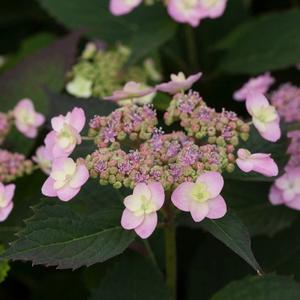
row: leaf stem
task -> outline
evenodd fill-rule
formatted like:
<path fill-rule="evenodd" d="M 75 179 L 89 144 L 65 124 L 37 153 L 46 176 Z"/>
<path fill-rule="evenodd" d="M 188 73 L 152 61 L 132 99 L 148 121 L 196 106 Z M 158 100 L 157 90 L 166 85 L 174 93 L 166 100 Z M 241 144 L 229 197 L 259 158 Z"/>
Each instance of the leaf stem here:
<path fill-rule="evenodd" d="M 166 284 L 170 291 L 172 300 L 176 300 L 177 296 L 177 260 L 176 237 L 176 229 L 174 221 L 174 211 L 171 205 L 170 200 L 165 207 L 165 211 L 168 218 L 165 227 L 165 246 L 166 268 Z"/>
<path fill-rule="evenodd" d="M 193 28 L 188 25 L 186 25 L 185 28 L 185 33 L 187 49 L 189 60 L 190 65 L 192 70 L 194 71 L 198 70 L 199 64 L 197 52 L 198 52 L 195 38 Z"/>
<path fill-rule="evenodd" d="M 149 242 L 146 238 L 145 240 L 143 240 L 145 247 L 147 250 L 149 257 L 153 263 L 155 267 L 159 270 L 160 270 L 160 269 L 157 262 L 156 258 L 153 252 Z"/>

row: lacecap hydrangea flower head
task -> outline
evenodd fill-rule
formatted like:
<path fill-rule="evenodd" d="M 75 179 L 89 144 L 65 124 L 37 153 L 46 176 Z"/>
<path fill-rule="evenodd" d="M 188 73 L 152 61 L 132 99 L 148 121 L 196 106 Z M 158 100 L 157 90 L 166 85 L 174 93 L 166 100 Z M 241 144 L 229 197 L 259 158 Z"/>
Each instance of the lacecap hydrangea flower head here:
<path fill-rule="evenodd" d="M 164 128 L 158 127 L 158 116 L 152 104 L 137 105 L 132 100 L 105 116 L 95 115 L 89 122 L 88 136 L 83 139 L 80 135 L 83 125 L 83 112 L 76 108 L 65 116 L 52 119 L 52 125 L 56 136 L 50 149 L 63 149 L 61 157 L 52 157 L 50 174 L 42 189 L 44 195 L 58 198 L 63 201 L 68 201 L 77 195 L 89 177 L 97 179 L 101 185 L 109 185 L 117 189 L 124 187 L 133 191 L 124 199 L 124 210 L 121 220 L 121 224 L 125 230 L 133 230 L 143 239 L 148 238 L 160 222 L 164 222 L 170 212 L 181 211 L 190 213 L 193 220 L 199 222 L 206 218 L 215 219 L 223 217 L 227 211 L 226 199 L 221 196 L 224 181 L 222 173 L 233 171 L 236 163 L 245 172 L 255 171 L 266 176 L 276 176 L 278 172 L 277 165 L 268 153 L 251 153 L 246 149 L 239 149 L 239 143 L 248 139 L 252 123 L 263 131 L 263 124 L 270 132 L 269 123 L 277 121 L 273 116 L 274 112 L 260 95 L 248 102 L 248 108 L 254 120 L 248 123 L 239 118 L 236 113 L 223 109 L 220 113 L 208 106 L 198 92 L 187 90 L 201 77 L 201 73 L 189 76 L 180 73 L 171 77 L 171 81 L 146 89 L 136 82 L 128 82 L 122 90 L 117 90 L 107 97 L 105 101 L 117 101 L 141 97 L 158 90 L 170 94 L 170 103 L 164 115 Z M 68 157 L 79 142 L 86 139 L 94 140 L 95 150 L 86 156 L 75 161 Z M 174 131 L 169 127 L 176 123 L 182 128 Z M 63 145 L 72 145 L 72 151 L 64 151 Z M 77 116 L 75 122 L 68 122 L 75 111 Z M 65 135 L 62 130 L 66 124 L 68 130 Z M 68 126 L 75 126 L 74 130 L 70 130 Z M 80 123 L 79 129 L 76 122 Z"/>

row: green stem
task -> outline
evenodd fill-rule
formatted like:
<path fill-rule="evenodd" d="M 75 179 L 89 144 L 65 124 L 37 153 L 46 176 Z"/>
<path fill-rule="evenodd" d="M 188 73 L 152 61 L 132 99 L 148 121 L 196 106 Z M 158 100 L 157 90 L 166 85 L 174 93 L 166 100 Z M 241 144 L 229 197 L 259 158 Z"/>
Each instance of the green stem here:
<path fill-rule="evenodd" d="M 143 240 L 145 247 L 147 250 L 149 257 L 156 268 L 159 270 L 159 267 L 157 261 L 150 245 L 149 241 L 146 239 L 144 240 Z"/>
<path fill-rule="evenodd" d="M 199 65 L 198 56 L 198 52 L 195 38 L 193 28 L 187 25 L 185 27 L 185 34 L 187 46 L 187 50 L 190 64 L 191 65 L 191 69 L 194 71 L 198 70 Z"/>
<path fill-rule="evenodd" d="M 166 213 L 168 217 L 167 222 L 165 226 L 165 246 L 166 268 L 166 282 L 171 294 L 171 299 L 176 300 L 177 296 L 177 261 L 176 238 L 176 228 L 174 222 L 174 213 L 171 206 L 166 207 Z"/>

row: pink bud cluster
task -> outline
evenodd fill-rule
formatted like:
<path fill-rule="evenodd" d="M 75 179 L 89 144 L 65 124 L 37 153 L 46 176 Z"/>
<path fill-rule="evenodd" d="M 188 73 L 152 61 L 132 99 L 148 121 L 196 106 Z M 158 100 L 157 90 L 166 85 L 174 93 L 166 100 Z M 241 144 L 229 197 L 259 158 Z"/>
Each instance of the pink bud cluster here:
<path fill-rule="evenodd" d="M 17 178 L 22 176 L 26 174 L 30 174 L 31 173 L 33 168 L 33 164 L 31 160 L 27 160 L 24 155 L 17 153 L 13 153 L 6 150 L 4 150 L 0 149 L 0 182 L 11 182 L 15 180 Z"/>
<path fill-rule="evenodd" d="M 222 172 L 225 168 L 229 171 L 233 170 L 235 158 L 233 154 L 234 148 L 208 144 L 206 145 L 198 146 L 193 138 L 187 136 L 182 132 L 175 132 L 168 134 L 164 134 L 160 131 L 156 129 L 151 139 L 141 144 L 138 150 L 132 151 L 128 153 L 120 149 L 100 148 L 87 157 L 87 163 L 92 177 L 99 177 L 102 184 L 112 184 L 117 188 L 123 186 L 132 188 L 138 183 L 142 182 L 149 183 L 155 181 L 159 181 L 166 190 L 173 188 L 186 181 L 192 181 L 205 171 L 217 171 Z"/>
<path fill-rule="evenodd" d="M 270 100 L 272 104 L 277 110 L 279 114 L 285 122 L 291 122 L 300 121 L 300 88 L 288 83 L 282 85 L 275 91 L 270 95 Z"/>
<path fill-rule="evenodd" d="M 249 125 L 238 118 L 234 112 L 224 110 L 220 113 L 215 111 L 215 109 L 208 107 L 200 96 L 199 93 L 190 91 L 188 94 L 179 93 L 174 96 L 167 111 L 164 116 L 166 124 L 169 125 L 176 121 L 180 121 L 180 125 L 186 130 L 189 136 L 194 136 L 197 140 L 208 136 L 208 143 L 213 144 L 217 144 L 223 146 L 227 144 L 235 146 L 239 144 L 239 139 L 247 140 L 249 135 Z"/>
<path fill-rule="evenodd" d="M 101 148 L 106 147 L 112 143 L 123 140 L 127 137 L 132 140 L 145 140 L 150 138 L 157 123 L 156 113 L 151 105 L 145 105 L 141 107 L 136 105 L 129 105 L 117 109 L 108 116 L 95 116 L 89 123 L 90 128 L 89 132 L 89 136 L 94 138 L 97 145 Z"/>
<path fill-rule="evenodd" d="M 11 127 L 11 122 L 10 122 L 8 114 L 7 114 L 0 112 L 0 145 L 2 144 L 5 138 L 9 132 Z"/>

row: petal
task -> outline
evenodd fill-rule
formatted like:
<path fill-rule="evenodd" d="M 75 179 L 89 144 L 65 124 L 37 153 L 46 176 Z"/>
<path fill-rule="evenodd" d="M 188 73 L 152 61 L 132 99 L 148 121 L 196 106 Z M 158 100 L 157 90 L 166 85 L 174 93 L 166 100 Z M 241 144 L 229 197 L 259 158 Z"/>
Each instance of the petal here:
<path fill-rule="evenodd" d="M 209 192 L 210 194 L 210 198 L 214 198 L 218 196 L 220 193 L 224 185 L 224 180 L 222 176 L 219 172 L 215 172 L 211 171 L 213 172 L 207 172 L 203 174 L 198 177 L 196 183 L 201 183 L 199 182 L 206 184 Z"/>
<path fill-rule="evenodd" d="M 56 191 L 57 192 L 57 196 L 60 200 L 65 201 L 69 201 L 73 198 L 80 192 L 80 188 L 72 188 L 67 185 L 68 186 L 63 187 L 63 188 Z"/>
<path fill-rule="evenodd" d="M 57 132 L 61 131 L 64 125 L 65 119 L 65 117 L 61 115 L 60 116 L 54 117 L 51 119 L 51 124 L 53 129 Z"/>
<path fill-rule="evenodd" d="M 183 211 L 190 211 L 190 203 L 194 201 L 191 195 L 191 191 L 194 186 L 194 183 L 190 182 L 183 182 L 185 183 L 181 183 L 174 191 L 171 196 L 171 200 L 174 205 L 174 206 Z"/>
<path fill-rule="evenodd" d="M 277 176 L 279 171 L 277 165 L 273 159 L 269 157 L 261 159 L 254 159 L 254 165 L 253 170 L 266 176 L 270 177 Z"/>
<path fill-rule="evenodd" d="M 262 132 L 260 132 L 261 136 L 266 140 L 273 142 L 275 142 L 279 140 L 281 136 L 281 131 L 279 123 L 279 121 L 274 121 L 266 124 L 266 129 Z"/>
<path fill-rule="evenodd" d="M 69 183 L 70 187 L 74 188 L 78 188 L 85 184 L 89 177 L 89 173 L 88 170 L 84 164 L 79 164 L 76 169 L 76 172 L 74 176 L 70 182 Z"/>
<path fill-rule="evenodd" d="M 135 232 L 143 239 L 145 239 L 149 237 L 152 234 L 156 227 L 157 223 L 157 213 L 155 212 L 147 215 L 146 214 L 142 223 L 136 229 L 135 227 Z"/>
<path fill-rule="evenodd" d="M 42 188 L 42 194 L 49 197 L 53 197 L 57 196 L 57 193 L 55 189 L 54 188 L 54 180 L 50 177 L 49 176 L 43 185 Z"/>
<path fill-rule="evenodd" d="M 144 215 L 137 216 L 132 212 L 126 208 L 123 212 L 121 220 L 121 224 L 123 228 L 129 230 L 133 229 L 137 227 L 142 223 L 144 219 Z"/>
<path fill-rule="evenodd" d="M 140 198 L 143 196 L 144 197 L 147 199 L 151 199 L 151 192 L 147 185 L 148 184 L 142 183 L 138 183 L 135 187 L 133 191 L 133 193 L 134 197 L 139 199 Z"/>
<path fill-rule="evenodd" d="M 283 203 L 285 202 L 283 198 L 282 191 L 279 189 L 274 185 L 273 184 L 270 190 L 269 197 L 270 202 L 274 205 L 284 204 Z"/>
<path fill-rule="evenodd" d="M 248 160 L 239 159 L 239 157 L 236 161 L 236 162 L 238 166 L 242 171 L 247 173 L 253 170 L 253 163 L 251 159 L 246 159 Z"/>
<path fill-rule="evenodd" d="M 199 203 L 195 201 L 192 201 L 190 204 L 190 209 L 191 215 L 193 219 L 195 222 L 199 222 L 203 220 L 207 215 L 209 211 L 209 207 L 207 202 L 205 203 Z"/>
<path fill-rule="evenodd" d="M 164 189 L 161 183 L 157 182 L 153 182 L 153 183 L 148 184 L 148 188 L 150 189 L 151 193 L 151 199 L 155 204 L 156 210 L 158 210 L 163 206 L 165 198 L 165 194 Z"/>
<path fill-rule="evenodd" d="M 113 15 L 118 16 L 129 13 L 130 12 L 137 6 L 141 3 L 142 0 L 138 0 L 132 1 L 132 4 L 126 4 L 126 1 L 118 0 L 111 0 L 110 3 L 110 11 Z"/>
<path fill-rule="evenodd" d="M 7 203 L 11 202 L 14 195 L 15 190 L 16 186 L 15 184 L 10 184 L 5 186 L 5 191 L 4 193 Z"/>
<path fill-rule="evenodd" d="M 209 211 L 207 215 L 207 218 L 214 219 L 222 218 L 226 213 L 227 211 L 227 206 L 224 198 L 220 195 L 215 198 L 211 199 L 208 201 Z"/>
<path fill-rule="evenodd" d="M 75 107 L 71 113 L 70 120 L 70 125 L 72 125 L 78 132 L 79 133 L 81 132 L 85 125 L 86 119 L 84 111 L 82 108 Z"/>
<path fill-rule="evenodd" d="M 41 113 L 36 113 L 36 115 L 35 126 L 39 127 L 40 126 L 45 122 L 45 118 L 44 115 L 40 114 Z"/>
<path fill-rule="evenodd" d="M 124 199 L 124 203 L 125 207 L 132 211 L 136 211 L 136 210 L 140 209 L 141 203 L 140 199 L 134 196 L 134 195 L 130 195 L 128 196 Z"/>
<path fill-rule="evenodd" d="M 250 115 L 253 115 L 253 111 L 259 109 L 264 106 L 269 106 L 269 102 L 265 96 L 263 94 L 252 92 L 253 93 L 249 93 L 246 100 L 246 106 L 247 110 Z"/>
<path fill-rule="evenodd" d="M 13 202 L 11 202 L 5 207 L 0 209 L 0 222 L 1 222 L 5 221 L 11 212 L 13 208 Z"/>
<path fill-rule="evenodd" d="M 296 196 L 298 197 L 295 197 L 295 199 L 284 204 L 290 208 L 297 210 L 300 210 L 300 196 Z"/>

